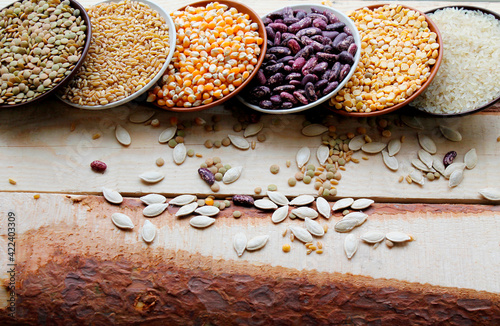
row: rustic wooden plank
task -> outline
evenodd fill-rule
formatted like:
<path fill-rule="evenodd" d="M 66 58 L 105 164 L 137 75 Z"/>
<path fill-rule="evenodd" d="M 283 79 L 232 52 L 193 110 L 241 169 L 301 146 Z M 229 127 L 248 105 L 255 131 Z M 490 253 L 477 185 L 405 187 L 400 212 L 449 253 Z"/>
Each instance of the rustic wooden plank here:
<path fill-rule="evenodd" d="M 16 192 L 46 192 L 98 194 L 103 186 L 113 188 L 125 194 L 132 195 L 155 192 L 171 195 L 182 193 L 210 194 L 212 190 L 198 177 L 197 170 L 207 157 L 220 156 L 223 163 L 245 166 L 241 179 L 230 185 L 221 184 L 220 197 L 237 193 L 252 194 L 256 186 L 266 189 L 269 184 L 276 184 L 281 191 L 291 196 L 305 193 L 316 194 L 313 184 L 298 183 L 296 187 L 289 187 L 286 181 L 298 171 L 294 159 L 299 147 L 308 146 L 312 152 L 310 163 L 318 165 L 314 152 L 321 143 L 320 137 L 305 137 L 300 132 L 304 119 L 317 119 L 318 114 L 331 114 L 320 107 L 303 115 L 274 116 L 268 115 L 261 116 L 265 126 L 263 133 L 268 137 L 265 142 L 257 142 L 255 150 L 240 151 L 232 146 L 208 149 L 203 144 L 206 139 L 221 140 L 229 133 L 236 134 L 231 128 L 238 120 L 222 108 L 207 112 L 180 114 L 158 110 L 156 117 L 161 121 L 161 128 L 129 123 L 126 117 L 138 106 L 134 104 L 104 111 L 78 111 L 56 101 L 47 101 L 36 107 L 0 111 L 0 119 L 5 122 L 0 128 L 0 167 L 1 190 Z M 422 116 L 428 134 L 435 139 L 440 157 L 452 149 L 458 152 L 460 161 L 470 148 L 476 148 L 480 161 L 475 169 L 465 171 L 465 179 L 457 188 L 449 188 L 445 179 L 429 182 L 422 187 L 397 180 L 411 171 L 410 162 L 419 148 L 416 137 L 417 131 L 406 126 L 392 128 L 393 138 L 404 135 L 407 139 L 397 157 L 401 165 L 397 172 L 392 172 L 384 166 L 380 155 L 370 155 L 357 152 L 352 156 L 360 160 L 360 164 L 348 163 L 338 186 L 338 196 L 372 197 L 380 201 L 473 202 L 485 202 L 478 194 L 479 189 L 496 185 L 500 177 L 496 162 L 500 143 L 496 141 L 500 127 L 500 115 L 485 113 L 458 118 L 440 119 Z M 220 131 L 208 133 L 202 126 L 194 126 L 186 130 L 185 145 L 204 156 L 189 158 L 180 166 L 173 164 L 171 148 L 157 141 L 159 135 L 169 124 L 170 117 L 175 116 L 182 121 L 192 121 L 199 116 L 210 122 L 214 113 L 221 116 Z M 371 128 L 368 123 L 332 115 L 329 119 L 337 128 L 337 133 L 355 132 L 357 126 L 365 126 L 373 139 L 387 142 L 376 128 Z M 442 123 L 455 127 L 462 133 L 464 140 L 459 143 L 450 142 L 441 136 L 435 125 Z M 156 169 L 167 175 L 164 181 L 148 186 L 138 178 L 139 173 Z M 121 146 L 114 137 L 115 124 L 121 124 L 129 130 L 133 140 L 129 147 Z M 104 174 L 94 173 L 88 165 L 98 158 L 110 166 Z M 277 175 L 270 174 L 269 167 L 277 163 L 281 169 Z M 162 156 L 167 163 L 160 168 L 155 165 L 155 160 Z M 18 183 L 13 186 L 6 181 L 11 177 Z M 396 114 L 385 118 L 391 120 L 398 119 Z M 285 164 L 288 159 L 293 163 L 289 169 Z M 76 128 L 72 133 L 69 127 L 73 122 Z M 94 134 L 101 134 L 100 138 L 93 140 Z M 362 160 L 362 156 L 369 157 L 368 161 Z"/>
<path fill-rule="evenodd" d="M 340 273 L 418 283 L 426 283 L 442 287 L 454 287 L 500 294 L 500 280 L 496 276 L 500 266 L 500 254 L 498 243 L 500 236 L 500 206 L 474 205 L 376 204 L 365 211 L 369 216 L 366 223 L 352 231 L 357 237 L 369 230 L 392 231 L 401 231 L 411 234 L 416 240 L 390 249 L 383 244 L 376 248 L 360 242 L 358 251 L 352 259 L 348 260 L 343 251 L 343 242 L 346 235 L 334 231 L 333 226 L 341 217 L 340 213 L 334 214 L 330 220 L 319 218 L 320 224 L 329 226 L 329 230 L 324 237 L 313 239 L 323 243 L 324 253 L 307 255 L 305 246 L 296 240 L 292 242 L 281 235 L 288 225 L 302 226 L 302 220 L 288 220 L 275 226 L 270 220 L 271 213 L 257 210 L 232 206 L 220 213 L 215 224 L 202 231 L 189 226 L 189 218 L 174 218 L 176 207 L 170 206 L 166 212 L 149 220 L 158 227 L 158 236 L 151 245 L 147 245 L 140 239 L 140 231 L 146 218 L 142 214 L 143 205 L 137 198 L 128 198 L 119 206 L 108 204 L 102 197 L 44 194 L 36 201 L 31 194 L 16 194 L 4 193 L 0 198 L 0 222 L 4 226 L 9 211 L 15 212 L 17 223 L 16 258 L 18 263 L 23 265 L 24 273 L 36 272 L 41 266 L 56 260 L 59 254 L 90 256 L 105 260 L 113 260 L 140 252 L 146 260 L 165 252 L 172 252 L 175 265 L 175 255 L 183 252 L 208 258 L 212 257 L 214 261 L 241 262 L 255 266 L 274 266 L 307 272 L 315 270 L 329 274 Z M 249 240 L 254 236 L 266 234 L 270 236 L 268 243 L 262 250 L 244 253 L 239 259 L 232 247 L 233 235 L 238 232 L 244 232 Z M 113 212 L 124 212 L 134 221 L 135 229 L 129 232 L 121 231 L 112 224 L 110 217 Z M 2 227 L 0 235 L 0 264 L 6 267 L 6 229 Z M 280 249 L 284 243 L 291 243 L 292 250 L 287 254 Z M 239 219 L 234 219 L 231 212 L 236 209 L 242 211 L 244 215 Z M 2 270 L 1 279 L 6 278 L 6 271 Z M 21 284 L 24 277 L 22 273 L 19 280 Z"/>

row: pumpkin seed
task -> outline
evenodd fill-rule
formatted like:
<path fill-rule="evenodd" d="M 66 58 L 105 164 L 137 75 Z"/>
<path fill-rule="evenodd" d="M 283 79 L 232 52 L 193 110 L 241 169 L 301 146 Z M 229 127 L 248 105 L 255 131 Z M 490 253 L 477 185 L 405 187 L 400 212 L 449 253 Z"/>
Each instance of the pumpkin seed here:
<path fill-rule="evenodd" d="M 402 122 L 408 126 L 415 129 L 420 129 L 420 130 L 424 129 L 422 122 L 418 118 L 414 116 L 402 115 L 401 118 Z"/>
<path fill-rule="evenodd" d="M 462 182 L 463 178 L 463 170 L 461 169 L 456 169 L 456 170 L 452 172 L 449 178 L 449 187 L 455 187 L 459 185 Z"/>
<path fill-rule="evenodd" d="M 159 139 L 159 143 L 166 143 L 174 137 L 177 131 L 177 127 L 176 125 L 174 126 L 167 128 L 160 134 Z"/>
<path fill-rule="evenodd" d="M 295 238 L 302 242 L 306 243 L 314 241 L 313 240 L 312 235 L 310 234 L 308 230 L 301 227 L 293 226 L 293 225 L 289 227 L 291 231 Z"/>
<path fill-rule="evenodd" d="M 310 149 L 307 147 L 301 147 L 303 148 L 299 149 L 296 155 L 296 162 L 299 169 L 301 168 L 309 161 L 310 157 Z"/>
<path fill-rule="evenodd" d="M 442 175 L 444 175 L 445 169 L 445 167 L 443 163 L 439 158 L 435 157 L 433 157 L 433 160 L 432 167 L 438 172 Z"/>
<path fill-rule="evenodd" d="M 354 199 L 352 198 L 343 198 L 334 203 L 334 204 L 332 207 L 332 211 L 334 211 L 346 208 L 351 206 L 354 201 Z"/>
<path fill-rule="evenodd" d="M 374 200 L 362 198 L 356 200 L 351 204 L 351 208 L 359 210 L 364 209 L 368 207 L 374 203 Z"/>
<path fill-rule="evenodd" d="M 113 223 L 118 227 L 122 229 L 133 229 L 134 227 L 133 223 L 130 218 L 126 215 L 121 213 L 113 213 L 111 217 Z"/>
<path fill-rule="evenodd" d="M 214 224 L 215 220 L 216 219 L 206 216 L 202 215 L 198 215 L 190 219 L 190 222 L 189 222 L 192 227 L 199 228 L 205 228 Z"/>
<path fill-rule="evenodd" d="M 349 141 L 349 142 L 348 146 L 350 150 L 355 151 L 356 151 L 360 150 L 365 143 L 366 143 L 364 135 L 359 135 L 354 137 Z"/>
<path fill-rule="evenodd" d="M 281 206 L 287 205 L 289 204 L 289 200 L 287 199 L 285 195 L 277 191 L 267 191 L 267 195 L 270 199 L 272 201 L 278 205 Z"/>
<path fill-rule="evenodd" d="M 316 208 L 319 213 L 320 214 L 326 218 L 329 219 L 331 215 L 331 209 L 329 204 L 327 200 L 322 197 L 317 197 L 316 200 Z"/>
<path fill-rule="evenodd" d="M 177 212 L 176 211 L 175 216 L 179 217 L 188 215 L 194 212 L 197 207 L 198 207 L 198 203 L 197 202 L 193 202 L 186 205 L 181 206 Z"/>
<path fill-rule="evenodd" d="M 165 203 L 166 201 L 166 197 L 163 196 L 158 194 L 150 194 L 140 197 L 140 199 L 144 204 L 149 205 L 159 203 Z"/>
<path fill-rule="evenodd" d="M 245 250 L 247 245 L 247 238 L 245 234 L 241 232 L 240 232 L 236 234 L 235 235 L 233 239 L 233 247 L 235 250 L 239 258 L 240 257 L 241 257 Z"/>
<path fill-rule="evenodd" d="M 127 146 L 131 144 L 131 137 L 129 133 L 125 128 L 120 125 L 117 125 L 115 131 L 115 136 L 116 138 L 122 145 Z"/>
<path fill-rule="evenodd" d="M 292 213 L 297 217 L 302 219 L 309 218 L 314 219 L 318 217 L 318 212 L 315 210 L 311 208 L 307 207 L 300 207 L 295 209 L 294 209 L 290 212 Z"/>
<path fill-rule="evenodd" d="M 424 177 L 421 172 L 417 170 L 413 170 L 410 174 L 409 176 L 412 181 L 418 184 L 423 186 L 424 184 Z"/>
<path fill-rule="evenodd" d="M 157 204 L 153 204 L 149 205 L 143 209 L 143 215 L 147 217 L 154 217 L 159 215 L 163 213 L 169 205 L 167 204 L 169 203 L 155 203 Z"/>
<path fill-rule="evenodd" d="M 318 136 L 328 131 L 328 127 L 325 126 L 320 124 L 310 124 L 306 126 L 301 131 L 303 135 L 311 137 Z"/>
<path fill-rule="evenodd" d="M 129 115 L 129 121 L 133 123 L 139 123 L 137 124 L 143 123 L 147 121 L 151 118 L 152 118 L 155 113 L 155 111 L 154 110 L 146 109 L 141 109 L 134 112 Z"/>
<path fill-rule="evenodd" d="M 480 194 L 485 198 L 492 201 L 500 201 L 500 188 L 496 188 L 490 187 L 488 188 L 484 188 L 479 191 Z"/>
<path fill-rule="evenodd" d="M 462 140 L 462 135 L 456 130 L 449 127 L 443 125 L 439 125 L 439 128 L 444 137 L 451 141 L 458 142 Z"/>
<path fill-rule="evenodd" d="M 478 159 L 477 154 L 475 148 L 473 148 L 466 153 L 464 157 L 464 161 L 467 169 L 472 169 L 476 166 Z"/>
<path fill-rule="evenodd" d="M 244 138 L 236 135 L 229 134 L 228 137 L 233 145 L 237 148 L 240 149 L 245 150 L 249 149 L 250 145 L 248 141 Z"/>
<path fill-rule="evenodd" d="M 390 156 L 388 152 L 385 150 L 384 149 L 381 153 L 383 160 L 384 164 L 391 170 L 396 171 L 398 170 L 399 166 L 398 160 L 393 156 Z"/>
<path fill-rule="evenodd" d="M 145 222 L 144 222 L 141 234 L 144 241 L 148 243 L 152 242 L 154 239 L 156 235 L 156 228 L 149 220 L 145 220 Z"/>
<path fill-rule="evenodd" d="M 175 163 L 179 165 L 183 163 L 185 159 L 187 154 L 187 150 L 184 144 L 185 143 L 179 143 L 174 147 L 173 154 L 173 159 Z"/>
<path fill-rule="evenodd" d="M 419 170 L 425 172 L 433 172 L 433 170 L 428 168 L 426 164 L 425 164 L 419 159 L 413 159 L 411 162 L 412 165 Z"/>
<path fill-rule="evenodd" d="M 275 203 L 270 200 L 266 199 L 259 199 L 254 201 L 254 206 L 260 209 L 266 210 L 269 209 L 277 209 L 278 207 Z"/>
<path fill-rule="evenodd" d="M 242 166 L 235 166 L 237 167 L 233 167 L 226 171 L 226 172 L 223 177 L 222 181 L 226 184 L 229 184 L 235 182 L 240 176 L 242 172 L 243 168 Z"/>
<path fill-rule="evenodd" d="M 300 206 L 307 205 L 313 202 L 314 200 L 314 196 L 310 195 L 300 195 L 296 197 L 290 202 L 290 205 L 296 206 Z"/>
<path fill-rule="evenodd" d="M 115 204 L 119 204 L 123 202 L 123 198 L 120 193 L 114 190 L 103 187 L 102 189 L 104 198 L 109 202 Z"/>
<path fill-rule="evenodd" d="M 389 142 L 387 147 L 389 156 L 394 156 L 399 153 L 402 144 L 400 140 L 401 139 L 396 138 L 394 139 L 393 139 Z"/>
<path fill-rule="evenodd" d="M 385 235 L 386 239 L 394 243 L 398 243 L 403 242 L 410 241 L 414 240 L 409 235 L 402 232 L 396 231 L 392 232 L 390 232 Z"/>
<path fill-rule="evenodd" d="M 272 222 L 277 224 L 285 220 L 288 215 L 289 206 L 288 205 L 284 205 L 286 206 L 283 206 L 274 211 L 272 215 Z"/>
<path fill-rule="evenodd" d="M 418 140 L 421 147 L 425 150 L 431 154 L 435 154 L 437 152 L 437 148 L 435 143 L 431 138 L 427 136 L 422 133 L 418 133 Z"/>
<path fill-rule="evenodd" d="M 466 168 L 466 164 L 464 163 L 460 163 L 456 162 L 449 165 L 446 168 L 443 175 L 445 178 L 449 179 L 452 173 L 456 170 L 463 170 Z"/>
<path fill-rule="evenodd" d="M 417 153 L 419 159 L 430 169 L 432 169 L 433 161 L 433 157 L 426 151 L 422 149 L 419 149 Z"/>
<path fill-rule="evenodd" d="M 156 183 L 162 180 L 163 180 L 164 176 L 162 173 L 154 171 L 148 171 L 138 176 L 142 179 L 142 180 L 148 183 Z"/>
<path fill-rule="evenodd" d="M 344 250 L 348 259 L 352 258 L 356 252 L 358 248 L 359 239 L 353 234 L 348 234 L 345 239 L 344 242 Z"/>
<path fill-rule="evenodd" d="M 305 219 L 305 224 L 306 228 L 312 235 L 320 237 L 324 235 L 325 234 L 324 229 L 319 223 L 307 217 Z"/>
<path fill-rule="evenodd" d="M 379 231 L 378 231 L 372 230 L 374 231 L 369 231 L 365 233 L 361 236 L 361 240 L 362 240 L 368 243 L 373 244 L 378 243 L 384 240 L 385 236 L 385 234 Z"/>
<path fill-rule="evenodd" d="M 317 150 L 316 153 L 317 158 L 320 165 L 325 165 L 326 162 L 329 156 L 329 151 L 330 153 L 329 147 L 325 145 L 320 145 Z"/>
<path fill-rule="evenodd" d="M 184 195 L 180 195 L 176 197 L 169 201 L 169 204 L 172 205 L 183 206 L 193 202 L 197 200 L 197 196 L 193 195 L 186 194 Z"/>
<path fill-rule="evenodd" d="M 262 130 L 264 125 L 262 122 L 258 122 L 258 123 L 248 125 L 244 132 L 244 136 L 245 138 L 248 137 L 253 136 L 257 134 Z"/>
<path fill-rule="evenodd" d="M 358 220 L 356 219 L 342 219 L 336 223 L 334 227 L 335 231 L 342 233 L 348 232 L 355 228 L 357 226 L 358 222 Z"/>
<path fill-rule="evenodd" d="M 367 153 L 374 154 L 381 152 L 386 146 L 386 144 L 381 142 L 372 142 L 364 144 L 361 148 L 362 150 L 363 151 Z"/>
<path fill-rule="evenodd" d="M 260 249 L 265 246 L 269 238 L 269 235 L 260 235 L 262 236 L 257 236 L 253 238 L 248 241 L 246 246 L 246 250 L 252 251 Z"/>
<path fill-rule="evenodd" d="M 206 216 L 213 216 L 217 215 L 220 211 L 220 209 L 214 206 L 208 206 L 209 205 L 205 206 L 199 207 L 193 212 Z"/>
<path fill-rule="evenodd" d="M 368 215 L 361 212 L 353 212 L 344 216 L 342 220 L 352 219 L 357 221 L 356 226 L 359 226 L 363 224 L 366 220 L 368 216 Z"/>

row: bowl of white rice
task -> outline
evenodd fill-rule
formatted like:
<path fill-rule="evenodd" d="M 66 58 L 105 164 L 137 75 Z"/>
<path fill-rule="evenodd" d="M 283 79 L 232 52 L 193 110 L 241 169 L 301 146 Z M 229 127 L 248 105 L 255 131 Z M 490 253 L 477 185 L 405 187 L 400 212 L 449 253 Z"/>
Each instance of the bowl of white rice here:
<path fill-rule="evenodd" d="M 438 27 L 442 36 L 444 48 L 441 66 L 436 76 L 427 89 L 418 96 L 410 105 L 415 108 L 433 115 L 442 116 L 457 116 L 477 112 L 492 105 L 500 99 L 500 37 L 500 14 L 481 8 L 470 6 L 450 6 L 434 9 L 426 13 Z"/>

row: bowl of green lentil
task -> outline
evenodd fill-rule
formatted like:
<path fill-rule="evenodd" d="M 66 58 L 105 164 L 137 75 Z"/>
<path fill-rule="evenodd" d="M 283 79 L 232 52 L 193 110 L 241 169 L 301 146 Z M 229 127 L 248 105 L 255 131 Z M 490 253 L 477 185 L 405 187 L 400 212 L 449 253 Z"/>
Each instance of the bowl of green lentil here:
<path fill-rule="evenodd" d="M 25 0 L 12 3 L 0 11 L 0 71 L 1 75 L 0 108 L 17 107 L 39 101 L 53 94 L 70 81 L 81 66 L 90 46 L 91 32 L 91 26 L 90 19 L 85 10 L 79 3 L 73 0 L 57 1 L 39 1 Z"/>
<path fill-rule="evenodd" d="M 167 68 L 173 55 L 176 41 L 176 30 L 170 15 L 161 7 L 152 1 L 144 0 L 133 1 L 129 0 L 107 0 L 87 8 L 93 29 L 93 36 L 88 54 L 83 63 L 82 68 L 65 88 L 57 95 L 63 102 L 76 108 L 94 110 L 106 109 L 122 105 L 137 98 L 155 85 Z"/>

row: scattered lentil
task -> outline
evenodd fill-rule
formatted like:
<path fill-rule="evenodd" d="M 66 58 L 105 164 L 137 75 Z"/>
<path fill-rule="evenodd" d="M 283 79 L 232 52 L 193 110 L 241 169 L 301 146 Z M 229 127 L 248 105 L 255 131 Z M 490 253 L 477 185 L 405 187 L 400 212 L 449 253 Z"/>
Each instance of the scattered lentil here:
<path fill-rule="evenodd" d="M 391 131 L 387 129 L 382 131 L 382 136 L 386 138 L 390 138 L 392 135 Z"/>
<path fill-rule="evenodd" d="M 260 194 L 262 192 L 262 188 L 261 187 L 257 187 L 254 189 L 254 193 L 256 194 Z"/>
<path fill-rule="evenodd" d="M 289 178 L 288 180 L 288 184 L 290 187 L 294 187 L 295 186 L 297 181 L 296 180 L 295 178 Z"/>
<path fill-rule="evenodd" d="M 227 200 L 224 200 L 225 207 L 230 207 L 231 205 L 231 201 L 226 199 Z"/>
<path fill-rule="evenodd" d="M 278 173 L 280 168 L 279 167 L 277 164 L 274 164 L 270 166 L 270 171 L 272 174 L 276 174 Z"/>
<path fill-rule="evenodd" d="M 226 137 L 222 139 L 221 144 L 226 147 L 230 145 L 231 143 L 230 139 L 227 137 Z"/>
<path fill-rule="evenodd" d="M 189 149 L 187 152 L 187 156 L 192 157 L 193 157 L 195 153 L 193 149 Z"/>
<path fill-rule="evenodd" d="M 160 121 L 158 119 L 155 119 L 151 120 L 151 126 L 154 127 L 159 127 L 160 125 Z"/>
<path fill-rule="evenodd" d="M 205 200 L 203 199 L 198 199 L 197 202 L 198 206 L 201 207 L 205 205 Z"/>
<path fill-rule="evenodd" d="M 267 188 L 268 190 L 269 191 L 277 191 L 278 188 L 277 187 L 275 184 L 270 184 L 270 186 L 269 184 Z"/>
<path fill-rule="evenodd" d="M 94 140 L 95 140 L 101 137 L 101 134 L 99 133 L 97 133 L 93 135 L 92 138 Z"/>
<path fill-rule="evenodd" d="M 168 146 L 172 148 L 173 148 L 178 144 L 175 139 L 170 139 L 168 142 Z"/>
<path fill-rule="evenodd" d="M 240 218 L 242 215 L 243 214 L 239 211 L 237 210 L 233 212 L 233 217 L 236 218 Z"/>
<path fill-rule="evenodd" d="M 157 158 L 156 161 L 156 165 L 159 166 L 163 166 L 165 162 L 163 158 L 159 157 L 161 158 Z"/>
<path fill-rule="evenodd" d="M 309 176 L 304 176 L 302 181 L 306 184 L 310 184 L 312 180 L 313 179 Z"/>
<path fill-rule="evenodd" d="M 204 144 L 205 147 L 208 148 L 212 148 L 213 146 L 213 142 L 210 140 L 206 140 Z"/>
<path fill-rule="evenodd" d="M 267 139 L 266 138 L 265 134 L 264 134 L 261 133 L 257 135 L 257 139 L 259 142 L 263 142 Z"/>
<path fill-rule="evenodd" d="M 39 199 L 40 198 L 40 194 L 36 194 L 33 196 L 35 200 Z"/>

